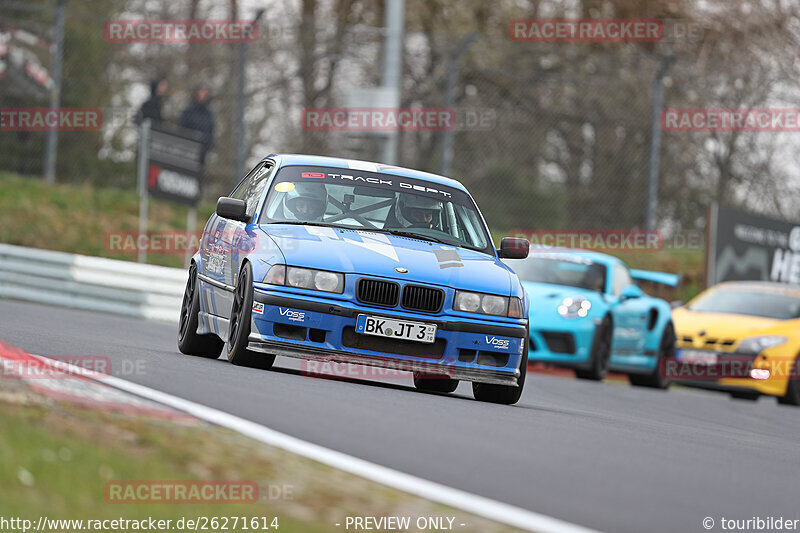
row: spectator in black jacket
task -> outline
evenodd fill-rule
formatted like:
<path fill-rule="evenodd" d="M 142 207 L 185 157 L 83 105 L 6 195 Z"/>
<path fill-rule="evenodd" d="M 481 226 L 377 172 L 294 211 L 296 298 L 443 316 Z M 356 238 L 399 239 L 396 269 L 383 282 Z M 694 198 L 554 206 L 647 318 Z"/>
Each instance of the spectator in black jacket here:
<path fill-rule="evenodd" d="M 201 141 L 203 145 L 203 152 L 202 159 L 204 163 L 208 151 L 213 147 L 214 129 L 214 123 L 212 115 L 208 107 L 209 92 L 207 88 L 203 86 L 199 86 L 194 90 L 192 102 L 183 110 L 180 121 L 180 126 L 186 129 L 193 130 L 201 134 Z"/>
<path fill-rule="evenodd" d="M 151 96 L 141 107 L 137 113 L 135 121 L 138 126 L 145 119 L 149 119 L 154 123 L 159 123 L 163 121 L 162 114 L 162 99 L 168 91 L 168 83 L 165 78 L 161 77 L 152 81 L 150 85 L 151 91 Z"/>

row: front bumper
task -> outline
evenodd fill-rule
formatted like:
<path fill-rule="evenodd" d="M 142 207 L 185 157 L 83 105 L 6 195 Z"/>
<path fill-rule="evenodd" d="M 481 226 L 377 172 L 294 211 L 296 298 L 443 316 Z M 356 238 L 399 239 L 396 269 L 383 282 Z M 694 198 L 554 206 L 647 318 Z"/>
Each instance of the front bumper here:
<path fill-rule="evenodd" d="M 587 367 L 590 363 L 591 348 L 596 326 L 595 322 L 588 318 L 571 320 L 566 328 L 565 319 L 557 319 L 547 320 L 533 317 L 532 322 L 535 326 L 530 329 L 529 350 L 529 361 L 542 362 L 564 367 L 575 368 Z"/>
<path fill-rule="evenodd" d="M 527 326 L 521 323 L 483 321 L 374 308 L 345 301 L 256 288 L 254 292 L 254 309 L 248 347 L 254 351 L 309 360 L 360 364 L 443 375 L 460 380 L 494 384 L 515 385 L 520 374 L 519 365 L 527 345 Z M 356 318 L 361 314 L 437 324 L 436 343 L 429 344 L 367 336 L 355 333 Z"/>
<path fill-rule="evenodd" d="M 559 319 L 551 317 L 540 319 L 534 316 L 532 320 L 535 327 L 531 327 L 530 338 L 529 361 L 543 362 L 560 367 L 583 369 L 589 368 L 592 363 L 591 352 L 595 334 L 600 318 Z M 656 351 L 641 349 L 643 353 L 618 351 L 611 354 L 609 363 L 611 371 L 633 374 L 644 374 L 652 372 L 657 366 L 658 360 Z"/>
<path fill-rule="evenodd" d="M 791 369 L 785 363 L 791 359 L 768 357 L 763 354 L 758 355 L 722 352 L 709 350 L 708 354 L 716 354 L 718 358 L 716 363 L 707 365 L 677 361 L 674 367 L 669 366 L 674 363 L 670 361 L 665 363 L 665 373 L 672 381 L 700 388 L 731 392 L 742 391 L 752 391 L 767 395 L 782 396 L 787 392 L 788 380 L 792 378 Z M 750 370 L 769 370 L 769 376 L 765 379 L 756 379 L 750 376 Z M 707 351 L 694 348 L 689 348 L 696 351 Z"/>

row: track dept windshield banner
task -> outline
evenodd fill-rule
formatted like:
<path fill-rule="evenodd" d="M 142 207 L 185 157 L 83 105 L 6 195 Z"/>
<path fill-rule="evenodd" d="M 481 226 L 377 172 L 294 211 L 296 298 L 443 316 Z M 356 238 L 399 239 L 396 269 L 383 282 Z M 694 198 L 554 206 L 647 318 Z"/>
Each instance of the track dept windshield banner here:
<path fill-rule="evenodd" d="M 472 203 L 467 194 L 459 190 L 425 181 L 393 175 L 376 173 L 378 170 L 394 168 L 375 165 L 375 171 L 351 169 L 350 171 L 340 168 L 289 166 L 281 168 L 277 177 L 275 183 L 288 182 L 315 181 L 340 185 L 366 186 L 375 189 L 385 189 L 388 198 L 393 197 L 393 192 L 402 192 L 423 195 L 443 201 L 450 201 L 471 207 Z"/>
<path fill-rule="evenodd" d="M 707 258 L 707 279 L 709 285 L 732 280 L 748 280 L 771 281 L 795 284 L 800 283 L 800 224 L 754 214 L 724 206 L 713 205 L 711 209 L 709 232 L 709 246 Z"/>

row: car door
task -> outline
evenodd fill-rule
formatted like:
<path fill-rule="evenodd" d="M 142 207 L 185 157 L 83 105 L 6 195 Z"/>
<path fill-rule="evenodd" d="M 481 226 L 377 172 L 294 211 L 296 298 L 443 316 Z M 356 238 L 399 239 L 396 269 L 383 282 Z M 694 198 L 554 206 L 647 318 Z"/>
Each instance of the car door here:
<path fill-rule="evenodd" d="M 222 233 L 231 252 L 230 259 L 224 268 L 226 279 L 230 280 L 230 285 L 235 285 L 238 278 L 243 260 L 247 257 L 253 246 L 254 233 L 246 230 L 247 224 L 239 221 L 228 220 L 226 224 L 227 231 Z M 242 183 L 232 194 L 233 198 L 244 200 L 247 206 L 246 211 L 249 220 L 252 220 L 260 204 L 274 166 L 271 161 L 265 161 L 256 166 L 247 177 L 247 183 Z"/>
<path fill-rule="evenodd" d="M 220 217 L 214 213 L 207 224 L 201 249 L 202 263 L 202 274 L 216 282 L 211 289 L 213 294 L 211 313 L 228 319 L 233 301 L 233 293 L 231 289 L 235 286 L 243 260 L 251 248 L 252 232 L 247 232 L 247 223 Z M 273 167 L 272 162 L 260 162 L 231 193 L 230 197 L 244 200 L 247 205 L 247 215 L 252 218 L 257 210 Z"/>
<path fill-rule="evenodd" d="M 612 272 L 611 289 L 612 304 L 611 311 L 614 323 L 614 335 L 612 345 L 612 352 L 619 355 L 641 354 L 643 351 L 648 314 L 648 306 L 645 298 L 625 298 L 622 293 L 628 287 L 635 284 L 627 268 L 620 263 L 614 265 Z"/>

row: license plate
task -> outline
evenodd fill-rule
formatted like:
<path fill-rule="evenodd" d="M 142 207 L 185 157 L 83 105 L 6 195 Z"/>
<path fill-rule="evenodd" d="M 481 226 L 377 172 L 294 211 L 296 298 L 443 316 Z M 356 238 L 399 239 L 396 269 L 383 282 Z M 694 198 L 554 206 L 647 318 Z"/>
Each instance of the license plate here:
<path fill-rule="evenodd" d="M 422 323 L 416 322 L 364 315 L 358 315 L 356 326 L 356 332 L 361 334 L 400 339 L 414 341 L 424 343 L 434 343 L 437 326 L 433 324 Z"/>
<path fill-rule="evenodd" d="M 678 351 L 676 355 L 677 360 L 681 362 L 702 365 L 713 365 L 717 364 L 719 358 L 717 353 L 708 351 L 698 350 L 684 349 Z"/>

